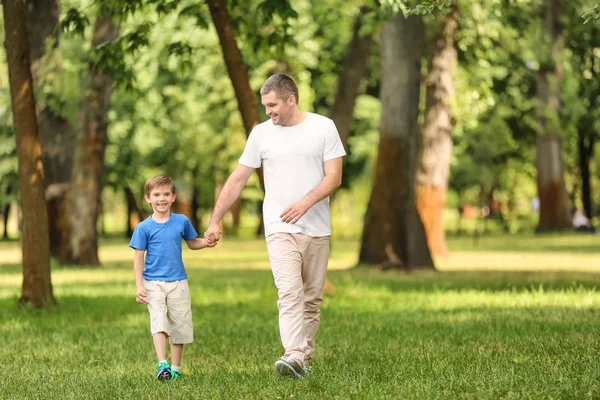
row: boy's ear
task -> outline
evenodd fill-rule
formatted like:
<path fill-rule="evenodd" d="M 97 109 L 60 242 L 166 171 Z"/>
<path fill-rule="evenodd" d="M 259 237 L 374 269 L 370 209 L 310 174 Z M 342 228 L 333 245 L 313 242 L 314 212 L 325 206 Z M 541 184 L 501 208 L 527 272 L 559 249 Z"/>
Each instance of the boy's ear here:
<path fill-rule="evenodd" d="M 176 198 L 176 194 L 174 192 L 173 194 L 173 198 L 172 203 L 175 202 Z"/>
<path fill-rule="evenodd" d="M 148 195 L 146 194 L 144 197 L 145 199 L 148 204 L 151 204 L 151 201 Z"/>

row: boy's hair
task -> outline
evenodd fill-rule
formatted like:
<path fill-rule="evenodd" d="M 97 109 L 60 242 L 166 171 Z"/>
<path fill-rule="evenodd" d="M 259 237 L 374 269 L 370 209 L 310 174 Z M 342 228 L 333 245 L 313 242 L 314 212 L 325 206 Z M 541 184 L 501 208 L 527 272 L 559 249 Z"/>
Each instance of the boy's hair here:
<path fill-rule="evenodd" d="M 176 193 L 175 183 L 167 176 L 163 174 L 159 174 L 150 178 L 146 181 L 145 188 L 145 195 L 149 195 L 152 190 L 157 187 L 166 186 L 170 186 L 172 193 Z"/>
<path fill-rule="evenodd" d="M 265 82 L 262 86 L 260 90 L 260 95 L 265 95 L 273 91 L 274 91 L 278 99 L 284 100 L 284 101 L 288 99 L 290 95 L 294 95 L 297 106 L 299 103 L 299 95 L 297 86 L 293 79 L 287 75 L 279 73 L 271 76 Z"/>

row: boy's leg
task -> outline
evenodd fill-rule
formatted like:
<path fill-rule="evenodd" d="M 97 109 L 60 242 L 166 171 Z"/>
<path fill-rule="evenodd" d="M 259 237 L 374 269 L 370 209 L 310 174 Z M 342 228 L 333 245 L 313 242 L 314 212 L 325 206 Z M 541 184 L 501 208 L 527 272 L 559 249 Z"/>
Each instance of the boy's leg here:
<path fill-rule="evenodd" d="M 302 258 L 295 235 L 284 233 L 275 233 L 266 238 L 267 247 L 275 283 L 278 290 L 279 325 L 281 340 L 285 351 L 285 356 L 295 360 L 302 366 L 305 360 L 305 354 L 307 345 L 305 336 L 303 311 L 304 307 L 304 295 L 301 276 Z"/>
<path fill-rule="evenodd" d="M 323 289 L 326 278 L 330 246 L 329 236 L 324 237 L 313 237 L 303 255 L 303 266 L 302 273 L 304 292 L 304 320 L 307 342 L 306 361 L 309 362 L 315 349 L 315 339 L 320 323 L 320 308 L 323 299 L 322 297 Z"/>
<path fill-rule="evenodd" d="M 174 366 L 180 367 L 181 365 L 183 348 L 184 344 L 177 344 L 171 343 L 171 365 Z"/>
<path fill-rule="evenodd" d="M 156 354 L 157 356 L 158 361 L 161 361 L 166 360 L 166 347 L 167 337 L 165 333 L 163 332 L 158 332 L 152 336 Z"/>
<path fill-rule="evenodd" d="M 164 282 L 152 281 L 148 281 L 144 280 L 143 283 L 145 290 L 146 288 L 148 303 L 148 309 L 150 316 L 150 327 L 156 354 L 159 362 L 166 359 L 166 339 L 169 335 L 169 329 L 168 322 L 166 317 L 167 313 L 167 309 L 166 298 L 167 294 L 164 287 Z"/>
<path fill-rule="evenodd" d="M 168 311 L 167 316 L 171 329 L 171 334 L 170 338 L 171 346 L 171 367 L 172 379 L 177 379 L 181 378 L 180 369 L 182 361 L 183 344 L 193 343 L 193 327 L 191 305 L 191 297 L 187 280 L 181 280 L 179 281 L 169 282 L 169 288 L 167 298 Z"/>

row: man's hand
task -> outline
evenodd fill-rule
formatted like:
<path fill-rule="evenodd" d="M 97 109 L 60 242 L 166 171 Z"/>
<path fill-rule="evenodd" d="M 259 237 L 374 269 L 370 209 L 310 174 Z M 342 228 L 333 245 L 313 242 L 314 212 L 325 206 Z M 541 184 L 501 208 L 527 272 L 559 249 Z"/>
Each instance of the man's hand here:
<path fill-rule="evenodd" d="M 283 223 L 290 223 L 294 224 L 298 222 L 303 215 L 309 210 L 312 205 L 309 199 L 305 197 L 294 203 L 284 210 L 280 217 Z"/>
<path fill-rule="evenodd" d="M 205 247 L 210 248 L 215 247 L 217 244 L 217 240 L 210 240 L 206 237 L 202 239 L 205 243 Z"/>
<path fill-rule="evenodd" d="M 214 247 L 217 243 L 219 239 L 220 241 L 221 232 L 220 228 L 218 224 L 210 224 L 206 231 L 205 230 L 204 236 L 207 242 L 207 246 L 210 247 Z"/>
<path fill-rule="evenodd" d="M 136 289 L 136 301 L 141 304 L 148 304 L 146 290 L 142 287 L 144 286 L 138 286 Z"/>

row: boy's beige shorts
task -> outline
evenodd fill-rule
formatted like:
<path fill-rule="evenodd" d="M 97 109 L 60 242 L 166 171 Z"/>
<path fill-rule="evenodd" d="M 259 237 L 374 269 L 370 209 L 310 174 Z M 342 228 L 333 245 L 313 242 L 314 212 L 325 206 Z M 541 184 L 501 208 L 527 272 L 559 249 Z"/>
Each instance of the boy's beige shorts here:
<path fill-rule="evenodd" d="M 152 335 L 161 332 L 165 332 L 170 338 L 171 344 L 185 344 L 193 342 L 193 328 L 191 306 L 191 297 L 187 280 L 171 281 L 173 282 L 143 280 L 143 285 L 147 293 L 148 307 L 150 315 L 150 326 Z"/>

